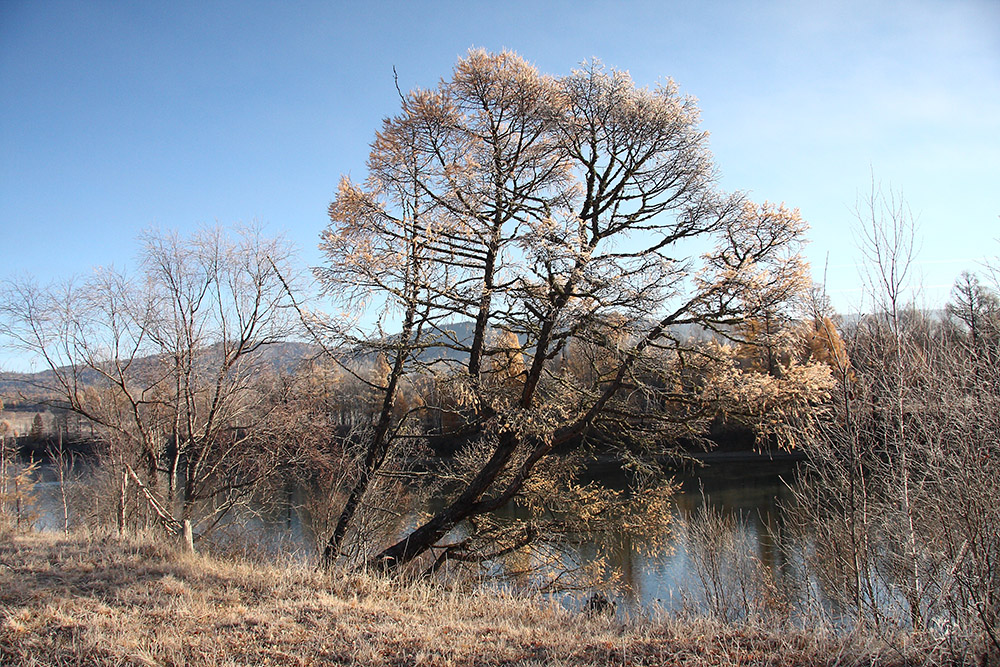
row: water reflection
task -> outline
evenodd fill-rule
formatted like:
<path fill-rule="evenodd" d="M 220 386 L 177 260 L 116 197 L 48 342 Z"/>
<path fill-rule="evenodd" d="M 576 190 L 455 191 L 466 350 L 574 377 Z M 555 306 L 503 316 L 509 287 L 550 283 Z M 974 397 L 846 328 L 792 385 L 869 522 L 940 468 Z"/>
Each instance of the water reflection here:
<path fill-rule="evenodd" d="M 686 526 L 699 525 L 706 508 L 730 519 L 724 528 L 735 533 L 716 537 L 726 544 L 747 547 L 776 578 L 784 577 L 789 571 L 782 542 L 785 538 L 784 510 L 791 498 L 790 484 L 794 483 L 794 464 L 772 462 L 709 462 L 702 467 L 675 472 L 680 491 L 675 497 L 674 534 L 668 551 L 648 555 L 641 546 L 626 541 L 610 552 L 614 568 L 622 575 L 627 602 L 642 608 L 674 611 L 685 606 L 700 606 L 704 604 L 703 591 L 706 585 L 699 576 L 693 539 Z M 739 563 L 726 563 L 727 566 L 738 567 Z"/>
<path fill-rule="evenodd" d="M 710 605 L 706 597 L 703 564 L 695 561 L 699 551 L 686 525 L 699 525 L 706 508 L 730 519 L 725 528 L 732 534 L 716 537 L 731 545 L 749 550 L 779 583 L 794 574 L 796 564 L 788 562 L 786 543 L 789 539 L 783 508 L 791 499 L 790 485 L 795 483 L 794 464 L 771 461 L 708 461 L 703 466 L 671 472 L 681 489 L 675 498 L 674 535 L 667 548 L 652 551 L 625 534 L 583 539 L 572 544 L 572 553 L 563 553 L 581 566 L 603 554 L 621 582 L 620 608 L 675 611 L 684 607 Z M 246 541 L 246 534 L 254 535 L 253 544 L 261 551 L 314 560 L 325 535 L 325 521 L 320 519 L 316 504 L 301 488 L 289 487 L 285 489 L 284 498 L 234 518 L 233 534 Z M 61 530 L 63 519 L 58 480 L 52 467 L 41 470 L 36 495 L 40 529 Z M 504 563 L 504 573 L 525 582 L 550 555 L 539 553 L 522 553 Z M 629 479 L 616 464 L 608 462 L 592 466 L 588 477 L 612 488 L 626 489 Z M 415 514 L 393 516 L 398 532 L 417 521 Z M 73 485 L 87 485 L 86 477 L 77 475 Z M 212 538 L 218 544 L 224 544 L 225 531 Z"/>

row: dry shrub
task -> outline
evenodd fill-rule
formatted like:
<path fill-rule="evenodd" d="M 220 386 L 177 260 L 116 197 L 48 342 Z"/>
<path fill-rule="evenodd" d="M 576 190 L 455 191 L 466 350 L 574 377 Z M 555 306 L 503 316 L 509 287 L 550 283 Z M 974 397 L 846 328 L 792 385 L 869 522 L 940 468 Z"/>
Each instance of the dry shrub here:
<path fill-rule="evenodd" d="M 680 519 L 699 586 L 688 606 L 696 605 L 697 611 L 724 624 L 742 624 L 765 623 L 772 628 L 784 628 L 789 618 L 791 604 L 786 594 L 779 586 L 771 569 L 758 556 L 759 539 L 751 533 L 744 517 L 724 511 L 705 502 L 691 515 Z"/>

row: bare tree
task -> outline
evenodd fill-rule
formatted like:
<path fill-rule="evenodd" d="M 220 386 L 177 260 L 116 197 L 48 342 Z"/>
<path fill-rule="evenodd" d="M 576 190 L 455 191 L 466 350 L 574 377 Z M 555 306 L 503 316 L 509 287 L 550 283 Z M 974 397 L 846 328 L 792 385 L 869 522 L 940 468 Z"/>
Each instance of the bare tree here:
<path fill-rule="evenodd" d="M 120 479 L 119 526 L 124 528 L 126 490 L 133 483 L 159 521 L 180 535 L 184 522 L 193 521 L 206 529 L 226 514 L 281 458 L 273 445 L 258 438 L 268 414 L 256 382 L 261 376 L 260 360 L 267 347 L 289 335 L 292 324 L 277 267 L 285 267 L 290 253 L 281 242 L 265 238 L 257 229 L 245 228 L 231 238 L 219 230 L 206 230 L 186 239 L 153 231 L 144 235 L 139 274 L 133 275 L 103 268 L 84 281 L 44 289 L 29 281 L 7 283 L 2 303 L 6 336 L 48 367 L 38 382 L 55 401 L 98 425 Z"/>
<path fill-rule="evenodd" d="M 968 346 L 974 355 L 981 357 L 992 349 L 1000 332 L 1000 301 L 994 292 L 982 285 L 975 274 L 964 271 L 956 281 L 952 291 L 952 301 L 948 304 L 947 313 L 964 331 L 968 338 Z M 984 361 L 997 361 L 993 358 Z"/>
<path fill-rule="evenodd" d="M 859 629 L 873 628 L 884 637 L 893 638 L 899 630 L 936 633 L 957 656 L 980 651 L 992 661 L 1000 652 L 995 629 L 1000 578 L 1000 515 L 997 511 L 997 393 L 996 366 L 983 361 L 996 353 L 996 339 L 984 336 L 987 307 L 997 296 L 977 286 L 966 276 L 960 279 L 948 309 L 952 322 L 938 320 L 904 302 L 905 282 L 914 245 L 912 229 L 898 200 L 881 198 L 877 195 L 865 208 L 866 252 L 874 271 L 877 310 L 845 330 L 845 355 L 837 354 L 839 390 L 834 393 L 833 418 L 822 423 L 818 437 L 809 441 L 809 474 L 797 493 L 803 521 L 815 537 L 814 572 L 841 609 L 853 610 Z M 979 329 L 977 348 L 971 347 L 972 329 Z M 956 336 L 954 319 L 964 324 Z"/>
<path fill-rule="evenodd" d="M 374 566 L 392 571 L 433 549 L 440 557 L 489 559 L 544 532 L 531 527 L 544 513 L 517 527 L 484 520 L 513 501 L 540 508 L 543 495 L 551 508 L 558 497 L 596 502 L 596 489 L 577 486 L 580 460 L 555 453 L 581 452 L 602 424 L 613 429 L 637 415 L 630 397 L 644 386 L 642 376 L 680 346 L 672 328 L 683 323 L 723 331 L 766 308 L 774 309 L 803 288 L 804 267 L 796 252 L 805 226 L 793 210 L 718 194 L 694 99 L 681 96 L 671 81 L 652 91 L 636 88 L 627 74 L 590 62 L 566 78 L 545 77 L 515 54 L 472 51 L 437 89 L 405 95 L 400 115 L 386 121 L 373 144 L 366 184 L 342 183 L 323 239 L 328 265 L 318 273 L 331 292 L 350 295 L 347 305 L 402 311 L 403 328 L 420 326 L 394 338 L 399 374 L 430 374 L 451 386 L 452 405 L 423 405 L 421 411 L 447 411 L 456 415 L 456 430 L 469 444 L 451 496 L 440 511 L 370 560 Z M 560 362 L 574 340 L 603 350 L 601 366 L 591 387 L 569 387 Z M 516 353 L 523 362 L 500 383 L 489 379 Z M 454 542 L 442 541 L 461 523 L 469 536 Z M 382 385 L 389 402 L 395 385 Z M 426 354 L 431 346 L 449 353 Z"/>

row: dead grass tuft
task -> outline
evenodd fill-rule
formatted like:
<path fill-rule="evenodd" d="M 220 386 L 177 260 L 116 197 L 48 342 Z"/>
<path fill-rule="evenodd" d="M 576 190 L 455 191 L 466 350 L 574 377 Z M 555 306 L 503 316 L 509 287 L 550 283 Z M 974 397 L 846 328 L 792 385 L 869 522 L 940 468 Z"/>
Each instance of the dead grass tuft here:
<path fill-rule="evenodd" d="M 911 645 L 905 654 L 891 654 L 822 632 L 770 632 L 763 628 L 734 627 L 703 619 L 630 621 L 571 612 L 549 602 L 481 588 L 470 591 L 447 590 L 422 582 L 408 584 L 353 574 L 325 574 L 303 566 L 275 567 L 180 553 L 146 535 L 122 540 L 109 535 L 20 535 L 0 545 L 0 665 L 296 665 L 339 664 L 385 666 L 424 665 L 732 665 L 915 664 L 930 655 L 926 646 Z"/>

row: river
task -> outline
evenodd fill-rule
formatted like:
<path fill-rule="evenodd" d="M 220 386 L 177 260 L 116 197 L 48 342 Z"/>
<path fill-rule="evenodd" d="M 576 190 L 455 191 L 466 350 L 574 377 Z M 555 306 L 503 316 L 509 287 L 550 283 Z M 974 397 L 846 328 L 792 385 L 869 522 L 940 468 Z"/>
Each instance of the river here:
<path fill-rule="evenodd" d="M 672 473 L 680 488 L 675 497 L 674 528 L 666 548 L 649 553 L 642 544 L 619 543 L 607 553 L 609 569 L 619 575 L 621 584 L 614 595 L 620 609 L 675 612 L 682 609 L 704 609 L 733 602 L 718 596 L 736 595 L 741 585 L 759 585 L 760 581 L 745 581 L 749 577 L 759 579 L 761 572 L 746 571 L 743 555 L 753 555 L 755 566 L 765 569 L 779 586 L 795 573 L 795 565 L 788 560 L 786 514 L 795 480 L 795 460 L 771 460 L 764 457 L 732 457 L 708 455 L 701 466 L 687 466 Z M 245 519 L 243 527 L 252 531 L 254 544 L 301 558 L 315 558 L 316 539 L 309 527 L 308 514 L 297 508 L 301 504 L 293 501 L 279 511 L 272 510 Z M 59 530 L 63 521 L 59 484 L 53 467 L 41 469 L 36 487 L 36 526 L 43 530 Z M 592 465 L 589 475 L 607 485 L 621 488 L 626 480 L 617 464 L 605 463 Z M 577 557 L 582 563 L 599 551 L 596 542 L 583 540 L 575 545 Z M 708 536 L 697 528 L 705 526 L 706 507 L 716 522 L 716 532 Z M 715 567 L 707 556 L 720 558 Z"/>

